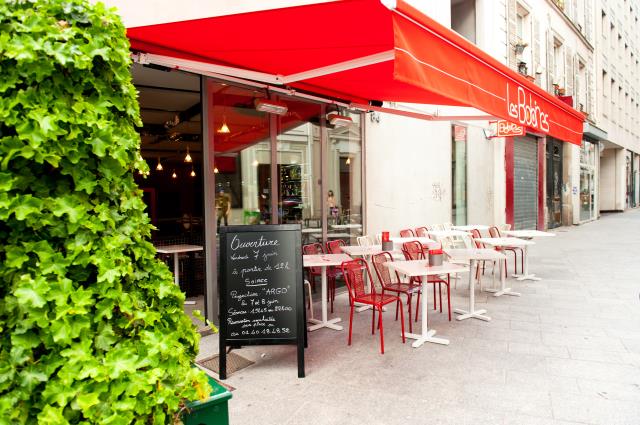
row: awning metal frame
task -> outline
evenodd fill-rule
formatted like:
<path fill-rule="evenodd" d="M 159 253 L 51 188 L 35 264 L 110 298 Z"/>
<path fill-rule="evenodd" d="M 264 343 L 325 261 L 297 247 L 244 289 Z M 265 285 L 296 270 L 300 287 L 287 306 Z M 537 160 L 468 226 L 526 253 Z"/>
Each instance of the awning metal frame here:
<path fill-rule="evenodd" d="M 392 114 L 430 121 L 475 120 L 485 121 L 497 118 L 490 115 L 441 115 L 410 111 L 397 108 L 381 107 L 356 103 L 345 103 L 316 96 L 305 94 L 284 86 L 289 83 L 322 76 L 393 60 L 394 54 L 393 49 L 376 54 L 286 76 L 272 74 L 215 64 L 161 55 L 139 52 L 132 54 L 133 62 L 143 65 L 160 65 L 171 69 L 184 71 L 216 78 L 228 80 L 268 89 L 273 92 L 277 92 L 287 95 L 302 97 L 312 100 L 335 104 L 341 106 L 366 112 L 373 111 Z"/>

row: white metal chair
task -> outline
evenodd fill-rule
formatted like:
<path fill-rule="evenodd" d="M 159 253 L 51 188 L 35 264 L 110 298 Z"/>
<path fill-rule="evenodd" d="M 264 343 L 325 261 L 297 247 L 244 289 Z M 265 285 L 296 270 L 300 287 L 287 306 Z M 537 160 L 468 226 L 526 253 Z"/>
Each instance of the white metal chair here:
<path fill-rule="evenodd" d="M 312 290 L 310 282 L 306 279 L 304 281 L 304 285 L 305 285 L 308 291 L 309 312 L 308 319 L 314 319 L 313 311 L 313 307 Z"/>
<path fill-rule="evenodd" d="M 357 244 L 360 246 L 369 246 L 374 245 L 374 241 L 373 241 L 371 236 L 367 235 L 363 235 L 365 236 L 360 236 L 356 238 Z"/>

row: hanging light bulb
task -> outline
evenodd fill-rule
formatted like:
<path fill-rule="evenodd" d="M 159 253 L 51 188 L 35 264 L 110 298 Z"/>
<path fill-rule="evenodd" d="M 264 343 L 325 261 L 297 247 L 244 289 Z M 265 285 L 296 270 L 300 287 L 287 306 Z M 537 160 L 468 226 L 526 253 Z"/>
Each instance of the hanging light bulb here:
<path fill-rule="evenodd" d="M 196 174 L 193 168 L 192 169 L 190 173 L 190 176 L 193 177 L 197 176 L 196 175 Z"/>
<path fill-rule="evenodd" d="M 177 178 L 177 174 L 176 174 L 175 170 L 174 170 L 171 177 L 175 179 Z"/>
<path fill-rule="evenodd" d="M 226 116 L 223 115 L 223 121 L 221 127 L 216 131 L 221 134 L 226 134 L 230 133 L 230 130 L 226 122 Z"/>
<path fill-rule="evenodd" d="M 350 165 L 351 161 L 350 162 L 350 157 L 348 157 L 345 162 L 346 165 Z"/>
<path fill-rule="evenodd" d="M 162 171 L 163 169 L 163 167 L 160 160 L 160 157 L 158 157 L 158 160 L 156 168 L 157 171 Z"/>
<path fill-rule="evenodd" d="M 213 172 L 216 174 L 220 173 L 219 172 L 218 168 L 216 167 L 215 166 Z"/>
<path fill-rule="evenodd" d="M 186 157 L 185 155 L 184 162 L 189 163 L 193 162 L 192 161 L 192 157 L 191 157 L 189 152 L 189 148 L 187 145 Z"/>

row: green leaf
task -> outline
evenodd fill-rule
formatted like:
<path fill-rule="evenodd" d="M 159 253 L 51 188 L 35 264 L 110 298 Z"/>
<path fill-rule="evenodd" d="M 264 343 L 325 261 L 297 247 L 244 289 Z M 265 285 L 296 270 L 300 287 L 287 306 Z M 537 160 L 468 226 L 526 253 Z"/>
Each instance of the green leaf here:
<path fill-rule="evenodd" d="M 63 407 L 56 407 L 49 405 L 45 405 L 42 411 L 38 416 L 38 424 L 43 425 L 57 425 L 70 424 L 65 418 L 63 414 Z"/>
<path fill-rule="evenodd" d="M 88 409 L 93 406 L 94 406 L 100 402 L 99 394 L 91 392 L 87 393 L 77 395 L 76 401 L 80 409 L 84 410 Z"/>
<path fill-rule="evenodd" d="M 46 303 L 45 299 L 36 289 L 33 284 L 30 283 L 23 284 L 13 292 L 14 294 L 20 304 L 27 308 L 36 308 L 43 307 Z"/>

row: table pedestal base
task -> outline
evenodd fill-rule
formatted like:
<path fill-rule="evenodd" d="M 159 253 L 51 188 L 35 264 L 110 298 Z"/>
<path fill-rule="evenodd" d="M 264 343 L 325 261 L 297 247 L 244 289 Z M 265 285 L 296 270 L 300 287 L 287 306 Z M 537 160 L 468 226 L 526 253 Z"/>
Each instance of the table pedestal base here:
<path fill-rule="evenodd" d="M 521 296 L 521 294 L 517 292 L 513 292 L 511 288 L 504 288 L 502 289 L 487 289 L 484 291 L 490 292 L 494 294 L 494 297 L 498 297 L 504 295 L 517 296 L 517 297 Z"/>
<path fill-rule="evenodd" d="M 485 321 L 489 321 L 492 319 L 484 314 L 487 312 L 483 309 L 479 310 L 475 310 L 470 312 L 466 310 L 458 309 L 453 310 L 457 314 L 461 314 L 455 318 L 460 321 L 466 319 L 473 318 Z"/>
<path fill-rule="evenodd" d="M 512 277 L 514 277 L 519 281 L 529 280 L 534 281 L 538 281 L 542 280 L 542 279 L 538 277 L 537 278 L 535 274 L 513 274 Z"/>
<path fill-rule="evenodd" d="M 432 336 L 436 334 L 436 330 L 430 330 L 423 334 L 405 333 L 405 337 L 409 339 L 415 339 L 416 341 L 412 343 L 412 348 L 417 348 L 421 346 L 426 342 L 439 344 L 444 345 L 449 345 L 449 340 L 444 338 L 437 338 Z"/>
<path fill-rule="evenodd" d="M 341 321 L 341 318 L 335 318 L 325 321 L 314 319 L 308 319 L 308 322 L 313 324 L 312 326 L 308 326 L 308 331 L 314 331 L 323 328 L 328 328 L 339 331 L 343 330 L 343 327 L 335 324 Z"/>

